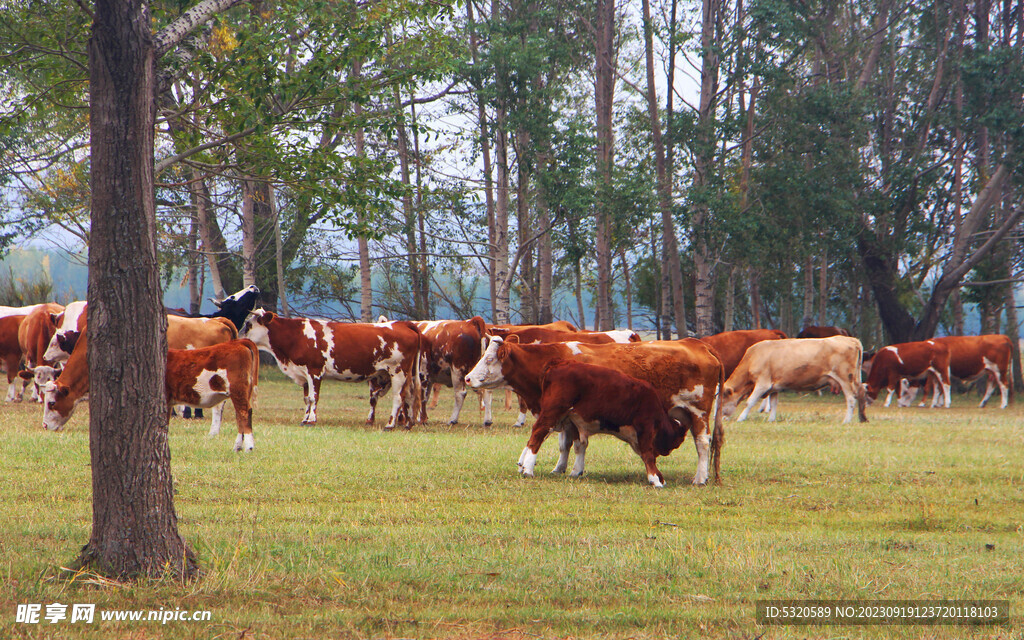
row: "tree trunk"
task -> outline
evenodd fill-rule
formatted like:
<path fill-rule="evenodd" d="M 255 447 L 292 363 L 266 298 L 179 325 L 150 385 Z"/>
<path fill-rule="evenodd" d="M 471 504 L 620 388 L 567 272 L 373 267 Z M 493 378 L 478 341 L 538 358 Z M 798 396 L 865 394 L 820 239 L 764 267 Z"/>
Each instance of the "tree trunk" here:
<path fill-rule="evenodd" d="M 274 220 L 275 238 L 275 260 L 277 280 L 277 289 L 280 313 L 285 317 L 290 316 L 287 300 L 287 294 L 280 222 L 280 212 L 277 205 L 276 196 L 273 190 L 271 190 L 269 203 Z"/>
<path fill-rule="evenodd" d="M 257 196 L 255 192 L 254 184 L 251 180 L 243 178 L 242 185 L 243 198 L 242 211 L 242 287 L 256 284 L 256 216 L 255 209 Z"/>
<path fill-rule="evenodd" d="M 372 275 L 369 251 L 368 239 L 362 232 L 357 238 L 357 247 L 359 262 L 360 286 L 360 321 L 366 323 L 373 321 L 373 304 Z M 353 101 L 352 106 L 356 122 L 353 133 L 356 159 L 362 161 L 365 157 L 365 132 L 361 122 L 363 110 L 362 104 L 358 101 Z M 356 58 L 352 64 L 352 76 L 358 80 L 361 76 L 362 59 Z M 358 225 L 363 228 L 367 221 L 367 214 L 362 207 L 358 207 L 356 211 Z"/>
<path fill-rule="evenodd" d="M 578 324 L 580 329 L 586 329 L 586 320 L 585 307 L 582 294 L 582 277 L 580 261 L 578 258 L 575 262 L 575 267 L 574 271 L 575 277 L 575 294 L 577 305 L 578 315 Z"/>
<path fill-rule="evenodd" d="M 196 216 L 191 216 L 188 239 L 188 266 L 187 277 L 189 285 L 189 313 L 195 315 L 199 313 L 202 300 L 202 287 L 200 281 L 200 275 L 203 270 L 201 256 L 198 251 L 198 221 Z"/>
<path fill-rule="evenodd" d="M 595 25 L 596 65 L 595 105 L 596 109 L 596 163 L 599 185 L 595 213 L 596 222 L 595 237 L 598 282 L 597 293 L 597 330 L 607 330 L 612 328 L 611 297 L 611 254 L 612 250 L 611 223 L 611 204 L 613 148 L 613 106 L 615 77 L 614 54 L 615 0 L 598 0 Z"/>
<path fill-rule="evenodd" d="M 757 329 L 762 329 L 761 314 L 761 302 L 759 286 L 759 274 L 752 267 L 749 272 L 749 287 L 750 305 L 752 320 L 752 328 Z"/>
<path fill-rule="evenodd" d="M 1014 389 L 1018 391 L 1024 390 L 1024 381 L 1022 379 L 1019 323 L 1016 304 L 1015 291 L 1015 285 L 1012 283 L 1007 286 L 1005 303 L 1006 317 L 1006 324 L 1005 335 L 1011 339 L 1011 370 Z"/>
<path fill-rule="evenodd" d="M 531 140 L 525 129 L 519 128 L 515 133 L 517 162 L 516 207 L 517 229 L 520 257 L 519 261 L 520 299 L 520 311 L 524 323 L 536 324 L 538 320 L 538 296 L 533 284 L 535 279 L 533 255 L 533 246 L 527 247 L 526 242 L 533 237 L 535 232 L 529 204 L 530 177 L 527 159 Z"/>
<path fill-rule="evenodd" d="M 421 287 L 419 281 L 420 273 L 416 229 L 416 215 L 413 200 L 413 187 L 411 181 L 408 134 L 405 124 L 400 122 L 397 126 L 397 148 L 400 170 L 401 182 L 405 188 L 401 199 L 403 212 L 409 285 L 413 301 L 413 320 L 426 320 L 424 309 L 425 303 L 421 296 Z M 401 97 L 399 88 L 396 84 L 394 91 L 394 109 L 401 110 Z"/>
<path fill-rule="evenodd" d="M 193 178 L 189 186 L 191 196 L 195 205 L 197 215 L 198 229 L 203 251 L 207 258 L 214 295 L 219 299 L 223 300 L 227 296 L 221 274 L 221 250 L 226 251 L 226 246 L 218 228 L 215 235 L 212 228 L 217 224 L 214 218 L 211 225 L 210 197 L 207 184 L 205 179 L 197 169 L 192 169 Z"/>
<path fill-rule="evenodd" d="M 554 261 L 553 256 L 552 235 L 549 229 L 540 239 L 538 247 L 538 257 L 539 285 L 538 289 L 539 315 L 538 322 L 545 324 L 553 321 L 552 297 L 553 283 L 553 271 Z M 538 225 L 542 228 L 547 229 L 551 226 L 550 213 L 542 190 L 538 185 L 537 200 Z M 547 161 L 545 156 L 543 163 L 537 163 L 542 167 L 546 167 Z"/>
<path fill-rule="evenodd" d="M 803 315 L 801 320 L 802 326 L 807 326 L 813 324 L 814 278 L 813 258 L 808 256 L 805 262 L 803 272 L 804 280 Z"/>
<path fill-rule="evenodd" d="M 702 58 L 700 99 L 697 116 L 697 129 L 693 157 L 694 166 L 693 189 L 699 194 L 709 188 L 715 155 L 714 126 L 719 67 L 719 42 L 722 16 L 721 0 L 702 0 L 701 44 Z M 715 258 L 706 234 L 710 214 L 705 197 L 699 196 L 691 220 L 691 235 L 694 248 L 696 332 L 702 337 L 714 333 L 713 315 L 714 287 L 713 277 Z"/>
<path fill-rule="evenodd" d="M 632 295 L 632 289 L 631 284 L 630 269 L 624 248 L 620 247 L 619 254 L 624 276 L 627 324 L 627 328 L 633 330 Z"/>
<path fill-rule="evenodd" d="M 496 143 L 495 147 L 496 185 L 494 240 L 492 245 L 496 294 L 494 302 L 495 306 L 495 324 L 506 324 L 510 322 L 510 292 L 512 279 L 509 270 L 508 222 L 509 210 L 509 192 L 508 151 L 507 120 L 505 108 L 498 106 L 496 118 Z"/>
<path fill-rule="evenodd" d="M 477 123 L 479 130 L 481 148 L 488 233 L 488 253 L 489 257 L 486 264 L 489 282 L 489 293 L 492 319 L 496 318 L 496 307 L 497 293 L 495 277 L 495 258 L 494 248 L 496 243 L 495 232 L 496 227 L 494 186 L 492 177 L 491 144 L 486 115 L 486 98 L 478 86 L 476 93 L 477 105 Z M 467 2 L 466 7 L 470 38 L 469 43 L 471 56 L 475 68 L 478 63 L 478 46 L 475 21 L 473 10 L 474 2 Z"/>
<path fill-rule="evenodd" d="M 727 283 L 725 295 L 725 305 L 723 323 L 723 331 L 734 331 L 735 300 L 736 278 L 737 267 L 730 267 L 728 271 Z"/>
<path fill-rule="evenodd" d="M 823 249 L 821 253 L 821 263 L 819 269 L 818 304 L 818 326 L 826 326 L 827 316 L 827 308 L 829 299 L 828 278 L 828 258 L 827 249 Z"/>
<path fill-rule="evenodd" d="M 648 117 L 650 121 L 655 157 L 658 201 L 662 219 L 663 273 L 663 287 L 669 284 L 675 313 L 675 322 L 681 338 L 686 336 L 685 302 L 683 298 L 682 274 L 674 221 L 672 214 L 672 176 L 669 169 L 661 128 L 661 122 L 658 110 L 655 84 L 653 46 L 653 26 L 650 9 L 650 0 L 642 0 L 644 27 Z M 668 309 L 664 308 L 663 313 L 668 313 Z M 674 66 L 674 61 L 670 61 L 670 65 Z M 674 23 L 670 28 L 674 29 Z"/>
<path fill-rule="evenodd" d="M 91 535 L 78 560 L 78 565 L 118 579 L 169 574 L 180 579 L 192 578 L 198 571 L 195 556 L 178 533 L 168 437 L 168 411 L 165 392 L 166 324 L 158 278 L 153 164 L 155 111 L 154 92 L 154 54 L 148 3 L 141 1 L 97 0 L 89 48 L 91 161 L 91 245 L 89 255 L 88 332 L 90 380 L 90 451 L 93 493 L 93 523 Z"/>

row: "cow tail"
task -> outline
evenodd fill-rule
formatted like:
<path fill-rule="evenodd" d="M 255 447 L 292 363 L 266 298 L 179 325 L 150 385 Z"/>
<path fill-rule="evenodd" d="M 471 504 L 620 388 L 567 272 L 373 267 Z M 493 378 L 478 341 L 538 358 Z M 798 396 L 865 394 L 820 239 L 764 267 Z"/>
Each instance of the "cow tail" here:
<path fill-rule="evenodd" d="M 424 337 L 418 326 L 412 322 L 408 322 L 409 325 L 417 335 L 416 354 L 413 362 L 412 381 L 413 385 L 411 389 L 413 395 L 412 414 L 408 417 L 410 426 L 414 423 L 418 423 L 423 407 L 423 395 L 422 382 L 420 377 L 421 365 L 421 360 L 425 357 L 424 348 Z"/>
<path fill-rule="evenodd" d="M 858 339 L 857 360 L 857 368 L 855 372 L 853 381 L 858 408 L 860 422 L 869 422 L 866 413 L 866 391 L 862 380 L 863 362 L 863 350 L 862 345 Z"/>
<path fill-rule="evenodd" d="M 720 469 L 720 464 L 721 450 L 725 442 L 725 438 L 723 416 L 724 376 L 724 366 L 720 366 L 719 373 L 718 395 L 716 404 L 714 428 L 711 441 L 711 458 L 712 472 L 715 484 L 721 484 Z"/>

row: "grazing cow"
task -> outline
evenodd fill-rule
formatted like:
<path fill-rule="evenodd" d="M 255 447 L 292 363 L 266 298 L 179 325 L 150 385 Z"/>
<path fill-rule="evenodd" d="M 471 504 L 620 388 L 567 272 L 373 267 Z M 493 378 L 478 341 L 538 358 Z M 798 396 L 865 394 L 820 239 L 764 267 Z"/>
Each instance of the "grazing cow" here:
<path fill-rule="evenodd" d="M 749 394 L 749 400 L 737 421 L 745 420 L 754 406 L 765 396 L 769 396 L 770 408 L 769 421 L 776 421 L 777 393 L 783 390 L 810 391 L 826 387 L 833 383 L 841 389 L 846 399 L 847 411 L 843 423 L 852 421 L 855 405 L 858 409 L 860 422 L 866 422 L 864 391 L 860 382 L 862 347 L 858 339 L 845 336 L 834 336 L 827 338 L 813 338 L 764 341 L 751 346 L 725 384 L 722 396 L 724 415 L 732 416 L 740 400 Z"/>
<path fill-rule="evenodd" d="M 477 315 L 469 320 L 414 321 L 424 338 L 424 360 L 421 364 L 424 398 L 420 419 L 425 420 L 426 396 L 432 385 L 452 387 L 455 395 L 454 407 L 448 425 L 456 425 L 468 391 L 465 385 L 465 376 L 480 358 L 486 335 L 486 323 Z M 367 420 L 368 425 L 374 422 L 377 399 L 386 392 L 391 385 L 390 376 L 382 375 L 370 379 L 370 398 L 371 410 Z M 486 391 L 483 395 L 485 427 L 492 425 L 491 404 L 491 393 Z M 385 323 L 386 318 L 381 316 Z"/>
<path fill-rule="evenodd" d="M 7 373 L 8 387 L 6 402 L 21 402 L 23 395 L 23 390 L 27 384 L 27 380 L 19 380 L 18 376 L 23 356 L 23 352 L 19 340 L 19 329 L 27 315 L 9 315 L 0 318 L 0 367 Z"/>
<path fill-rule="evenodd" d="M 261 308 L 252 312 L 244 324 L 241 335 L 253 340 L 261 350 L 271 353 L 284 374 L 303 387 L 306 409 L 302 424 L 315 424 L 321 383 L 324 378 L 353 382 L 365 381 L 380 374 L 386 374 L 393 379 L 393 409 L 385 429 L 393 429 L 401 418 L 409 429 L 414 419 L 419 419 L 422 399 L 419 373 L 422 344 L 422 335 L 414 323 L 403 321 L 371 324 L 334 322 L 300 318 L 284 318 Z"/>
<path fill-rule="evenodd" d="M 713 348 L 721 361 L 724 368 L 724 374 L 727 380 L 730 377 L 746 351 L 752 345 L 767 340 L 787 339 L 786 334 L 780 330 L 770 329 L 754 329 L 752 330 L 739 330 L 723 332 L 699 339 Z"/>
<path fill-rule="evenodd" d="M 568 332 L 575 332 L 580 331 L 576 326 L 569 322 L 560 320 L 544 324 L 507 324 L 487 325 L 488 331 L 491 335 L 496 335 L 504 337 L 508 332 L 526 328 L 540 328 L 550 330 Z"/>
<path fill-rule="evenodd" d="M 43 360 L 59 364 L 67 361 L 73 352 L 78 338 L 85 330 L 87 314 L 87 301 L 75 301 L 68 304 L 61 313 L 55 314 L 52 318 L 56 328 L 43 355 Z"/>
<path fill-rule="evenodd" d="M 585 445 L 592 435 L 607 433 L 627 442 L 644 462 L 649 483 L 659 488 L 664 486 L 664 477 L 656 466 L 656 456 L 666 456 L 678 447 L 685 438 L 685 432 L 671 421 L 656 390 L 650 384 L 606 367 L 556 358 L 546 364 L 541 377 L 540 410 L 529 440 L 520 457 L 519 465 L 522 475 L 533 477 L 538 452 L 546 436 L 568 418 L 579 432 L 579 441 Z"/>
<path fill-rule="evenodd" d="M 916 342 L 902 343 L 887 346 L 875 352 L 865 386 L 869 402 L 875 400 L 882 389 L 887 388 L 889 392 L 884 406 L 889 406 L 894 392 L 900 388 L 904 378 L 912 381 L 929 378 L 938 385 L 936 392 L 944 395 L 944 405 L 947 409 L 950 405 L 950 351 L 947 346 L 934 340 Z"/>
<path fill-rule="evenodd" d="M 514 335 L 520 344 L 533 344 L 567 342 L 571 341 L 589 344 L 629 343 L 641 342 L 640 336 L 631 330 L 589 331 L 569 332 L 528 325 L 509 329 L 502 337 L 507 338 Z M 527 420 L 526 409 L 522 401 L 520 401 L 520 413 L 513 427 L 518 428 L 524 426 Z M 506 409 L 511 408 L 511 397 L 507 392 Z"/>
<path fill-rule="evenodd" d="M 547 363 L 557 358 L 605 366 L 649 383 L 655 388 L 668 415 L 679 422 L 681 435 L 689 431 L 693 436 L 699 460 L 692 484 L 704 484 L 709 478 L 709 463 L 717 480 L 719 473 L 719 458 L 724 439 L 720 404 L 715 416 L 715 428 L 712 436 L 709 423 L 716 394 L 723 382 L 721 362 L 707 345 L 694 339 L 618 344 L 588 344 L 573 342 L 523 345 L 513 336 L 506 340 L 494 336 L 482 358 L 467 376 L 466 381 L 472 388 L 494 388 L 508 385 L 520 396 L 532 413 L 537 414 L 541 411 L 541 375 Z M 571 475 L 575 477 L 583 474 L 587 442 L 580 440 L 575 426 L 560 433 L 560 459 L 553 472 L 562 474 L 566 469 L 570 444 L 576 449 L 576 461 Z"/>
<path fill-rule="evenodd" d="M 214 408 L 210 436 L 217 435 L 220 430 L 224 402 L 230 398 L 235 409 L 238 434 L 235 443 L 235 451 L 251 450 L 255 447 L 252 432 L 252 400 L 258 384 L 259 357 L 257 348 L 251 341 L 242 339 L 195 349 L 169 349 L 166 364 L 166 392 L 169 412 L 174 403 L 197 407 Z M 88 340 L 84 333 L 78 340 L 78 345 L 59 376 L 43 385 L 44 403 L 44 426 L 50 430 L 61 430 L 70 418 L 77 404 L 88 397 L 90 384 L 87 358 Z"/>
<path fill-rule="evenodd" d="M 1000 409 L 1008 406 L 1010 387 L 1010 364 L 1012 353 L 1012 343 L 1009 337 L 998 334 L 976 336 L 953 336 L 934 338 L 934 342 L 948 346 L 950 355 L 950 375 L 968 384 L 974 383 L 983 376 L 986 376 L 986 390 L 978 407 L 984 407 L 998 385 L 1001 395 Z M 899 406 L 911 406 L 921 385 L 920 381 L 905 386 L 898 402 Z M 934 392 L 932 406 L 937 406 L 939 398 L 938 394 Z"/>
<path fill-rule="evenodd" d="M 39 365 L 51 365 L 55 363 L 45 360 L 43 355 L 56 328 L 53 316 L 65 310 L 62 305 L 51 303 L 40 305 L 25 317 L 19 328 L 18 339 L 24 358 L 25 367 L 29 372 Z M 32 388 L 31 401 L 36 402 L 40 401 L 38 382 L 33 381 Z M 27 379 L 23 374 L 22 379 Z"/>
<path fill-rule="evenodd" d="M 824 338 L 834 336 L 850 336 L 849 331 L 843 328 L 832 326 L 816 326 L 808 325 L 801 330 L 796 337 L 801 339 L 808 338 Z"/>

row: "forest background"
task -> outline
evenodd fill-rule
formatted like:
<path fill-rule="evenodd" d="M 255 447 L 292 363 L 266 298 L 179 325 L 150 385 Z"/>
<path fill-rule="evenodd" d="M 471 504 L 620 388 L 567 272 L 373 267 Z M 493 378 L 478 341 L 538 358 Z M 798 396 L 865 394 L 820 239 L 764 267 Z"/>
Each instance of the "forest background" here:
<path fill-rule="evenodd" d="M 198 311 L 205 292 L 221 295 L 256 282 L 265 307 L 358 319 L 484 316 L 494 322 L 546 322 L 557 316 L 587 327 L 650 327 L 660 337 L 772 326 L 794 335 L 803 323 L 844 325 L 871 346 L 970 330 L 1019 336 L 1014 287 L 1021 278 L 1020 219 L 1024 212 L 1019 173 L 1024 116 L 1024 2 L 983 0 L 803 2 L 786 0 L 648 0 L 440 2 L 230 2 L 161 59 L 157 71 L 157 212 L 164 287 L 188 287 L 187 306 Z M 2 245 L 43 244 L 80 256 L 88 251 L 90 211 L 87 46 L 91 15 L 87 3 L 0 1 L 0 120 Z M 154 27 L 170 23 L 198 3 L 152 2 Z"/>

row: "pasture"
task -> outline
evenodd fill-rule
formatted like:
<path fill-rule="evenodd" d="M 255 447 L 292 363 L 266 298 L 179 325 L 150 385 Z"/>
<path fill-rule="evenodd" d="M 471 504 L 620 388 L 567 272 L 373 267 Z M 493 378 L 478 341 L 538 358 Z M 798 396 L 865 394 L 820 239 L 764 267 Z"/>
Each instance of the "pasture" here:
<path fill-rule="evenodd" d="M 647 486 L 641 462 L 625 444 L 607 437 L 592 440 L 583 479 L 548 475 L 558 449 L 555 436 L 544 443 L 534 480 L 519 478 L 515 465 L 528 431 L 510 428 L 516 416 L 496 402 L 495 426 L 484 429 L 471 393 L 460 426 L 447 427 L 452 398 L 447 390 L 428 427 L 387 433 L 365 425 L 366 385 L 325 383 L 317 427 L 301 427 L 301 389 L 264 365 L 254 423 L 255 453 L 233 453 L 234 421 L 229 409 L 220 437 L 207 439 L 208 421 L 171 420 L 171 440 L 179 529 L 198 554 L 206 576 L 184 587 L 168 582 L 125 585 L 62 570 L 90 536 L 91 510 L 87 406 L 82 404 L 63 434 L 43 431 L 39 405 L 0 406 L 0 573 L 0 637 L 7 638 L 728 638 L 1022 638 L 1020 614 L 1024 590 L 1024 403 L 1005 410 L 976 408 L 976 397 L 955 395 L 951 410 L 868 408 L 869 424 L 841 425 L 841 398 L 781 395 L 778 424 L 756 415 L 743 424 L 727 420 L 722 487 L 690 487 L 697 456 L 690 441 L 659 464 L 668 486 L 660 491 Z M 761 627 L 754 622 L 754 601 L 771 598 L 927 599 L 1011 599 L 1010 627 Z M 211 610 L 210 622 L 14 623 L 19 603 L 96 603 L 98 608 Z"/>

